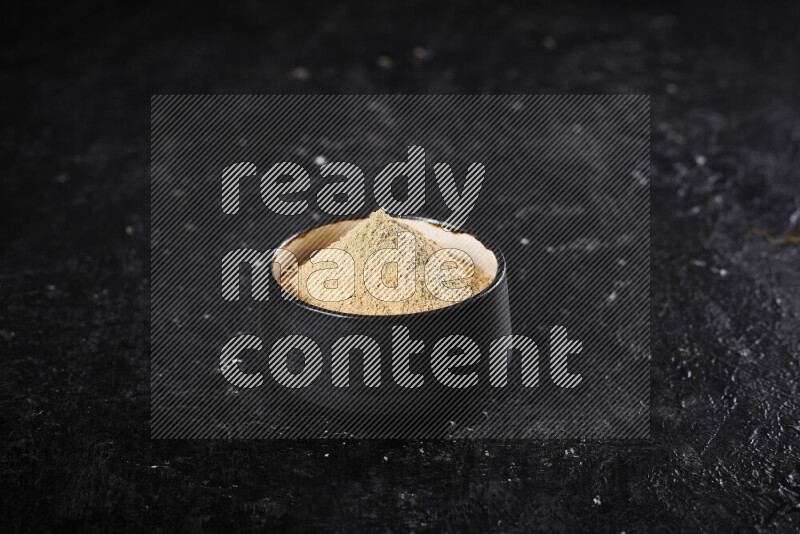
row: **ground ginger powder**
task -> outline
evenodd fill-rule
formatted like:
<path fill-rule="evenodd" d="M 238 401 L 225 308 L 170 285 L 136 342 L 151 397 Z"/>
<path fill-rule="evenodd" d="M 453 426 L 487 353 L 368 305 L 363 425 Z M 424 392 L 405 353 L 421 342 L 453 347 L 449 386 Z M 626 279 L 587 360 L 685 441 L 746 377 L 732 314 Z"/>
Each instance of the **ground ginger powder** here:
<path fill-rule="evenodd" d="M 467 253 L 443 248 L 411 227 L 379 210 L 331 244 L 300 265 L 298 298 L 315 306 L 338 312 L 361 315 L 396 315 L 423 312 L 448 306 L 475 295 L 487 288 L 494 278 L 473 265 Z M 413 261 L 407 262 L 399 251 L 404 246 L 409 254 L 414 246 Z M 436 275 L 447 271 L 447 281 L 438 281 Z M 369 268 L 381 264 L 383 268 Z"/>

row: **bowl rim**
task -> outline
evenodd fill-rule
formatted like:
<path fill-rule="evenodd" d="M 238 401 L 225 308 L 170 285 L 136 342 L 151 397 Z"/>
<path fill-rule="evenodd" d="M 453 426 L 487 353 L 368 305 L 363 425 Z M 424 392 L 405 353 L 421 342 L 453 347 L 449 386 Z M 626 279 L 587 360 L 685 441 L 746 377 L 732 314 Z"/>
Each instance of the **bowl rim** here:
<path fill-rule="evenodd" d="M 354 314 L 334 311 L 315 306 L 302 300 L 298 297 L 281 300 L 315 313 L 331 317 L 343 319 L 356 319 L 386 322 L 403 318 L 431 317 L 437 314 L 456 313 L 457 309 L 473 305 L 480 299 L 488 297 L 506 279 L 506 262 L 503 254 L 494 244 L 471 232 L 459 229 L 451 231 L 470 235 L 479 241 L 485 248 L 493 253 L 497 261 L 497 272 L 491 283 L 479 293 L 457 303 L 436 309 L 406 314 L 378 315 Z M 285 245 L 297 238 L 312 231 L 325 226 L 342 222 L 364 220 L 368 217 L 359 217 L 333 221 L 317 226 L 299 231 L 284 239 L 273 251 L 272 257 L 273 263 L 278 250 L 284 249 Z M 441 227 L 446 226 L 442 222 L 432 218 L 419 216 L 400 216 L 399 219 L 410 219 L 429 223 Z M 279 289 L 283 289 L 280 283 L 274 276 L 270 275 L 271 282 L 277 285 Z"/>

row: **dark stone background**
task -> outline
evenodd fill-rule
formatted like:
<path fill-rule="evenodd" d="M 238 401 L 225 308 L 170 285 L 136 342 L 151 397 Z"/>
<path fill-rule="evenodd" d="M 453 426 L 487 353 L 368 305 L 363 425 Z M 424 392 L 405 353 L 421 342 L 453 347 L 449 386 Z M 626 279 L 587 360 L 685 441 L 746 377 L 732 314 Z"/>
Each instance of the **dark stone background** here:
<path fill-rule="evenodd" d="M 554 2 L 535 8 L 495 3 L 441 6 L 418 2 L 400 7 L 383 1 L 365 5 L 229 3 L 223 10 L 203 11 L 191 4 L 118 7 L 108 3 L 63 5 L 29 4 L 29 13 L 4 12 L 2 131 L 3 213 L 0 340 L 3 359 L 0 387 L 3 531 L 239 531 L 243 530 L 360 531 L 796 531 L 800 522 L 800 406 L 797 381 L 800 355 L 800 245 L 795 244 L 800 216 L 800 9 L 796 2 L 670 4 L 661 8 L 622 3 L 600 5 Z M 152 441 L 149 437 L 148 145 L 151 93 L 331 93 L 647 93 L 652 95 L 652 442 L 648 444 L 572 442 L 294 442 Z"/>

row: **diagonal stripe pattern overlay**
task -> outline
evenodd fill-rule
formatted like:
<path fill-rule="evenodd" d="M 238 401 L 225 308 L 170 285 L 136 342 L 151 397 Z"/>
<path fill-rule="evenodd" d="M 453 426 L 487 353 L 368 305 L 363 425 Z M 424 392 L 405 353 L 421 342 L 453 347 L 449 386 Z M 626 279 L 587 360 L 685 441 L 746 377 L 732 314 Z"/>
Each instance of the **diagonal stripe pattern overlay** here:
<path fill-rule="evenodd" d="M 488 96 L 437 95 L 421 96 L 218 96 L 153 96 L 151 104 L 151 431 L 154 438 L 350 438 L 649 439 L 650 273 L 649 97 L 640 95 Z M 437 310 L 426 316 L 419 330 L 396 318 L 331 320 L 332 314 L 316 315 L 273 280 L 280 269 L 262 268 L 288 238 L 324 224 L 366 217 L 381 206 L 394 216 L 417 216 L 444 222 L 447 228 L 472 233 L 503 254 L 506 268 L 496 287 L 508 288 L 510 328 L 504 331 L 494 309 L 484 309 L 481 298 L 467 299 L 455 314 Z M 393 181 L 378 192 L 377 178 L 387 166 L 400 162 L 424 168 L 424 173 Z M 295 275 L 297 258 L 279 252 L 285 277 Z M 397 354 L 416 354 L 397 364 Z"/>

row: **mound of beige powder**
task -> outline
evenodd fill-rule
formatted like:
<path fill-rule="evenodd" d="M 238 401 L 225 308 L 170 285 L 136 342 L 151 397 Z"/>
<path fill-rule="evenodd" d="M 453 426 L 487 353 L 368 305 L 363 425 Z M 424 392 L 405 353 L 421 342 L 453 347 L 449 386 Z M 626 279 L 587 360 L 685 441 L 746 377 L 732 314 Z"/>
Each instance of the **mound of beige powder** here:
<path fill-rule="evenodd" d="M 489 286 L 494 278 L 473 265 L 467 253 L 451 249 L 445 249 L 409 226 L 379 210 L 335 241 L 300 265 L 298 298 L 315 306 L 333 311 L 361 315 L 394 315 L 424 312 L 451 305 L 478 294 Z M 408 253 L 413 245 L 415 254 L 411 263 L 404 261 L 410 255 L 404 255 L 399 251 L 403 246 Z M 375 260 L 377 252 L 381 261 Z"/>

